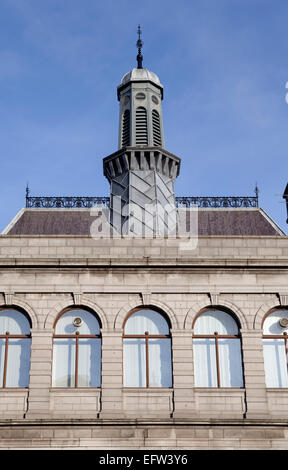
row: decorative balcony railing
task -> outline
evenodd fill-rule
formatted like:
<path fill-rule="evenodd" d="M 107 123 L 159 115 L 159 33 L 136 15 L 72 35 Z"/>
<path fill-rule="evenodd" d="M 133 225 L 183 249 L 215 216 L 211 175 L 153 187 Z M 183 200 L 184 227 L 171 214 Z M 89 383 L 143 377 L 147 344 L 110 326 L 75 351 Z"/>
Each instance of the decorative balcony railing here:
<path fill-rule="evenodd" d="M 29 208 L 89 208 L 93 207 L 97 205 L 102 205 L 109 206 L 110 197 L 83 197 L 77 196 L 73 197 L 64 197 L 60 196 L 52 197 L 34 197 L 26 195 L 26 207 Z"/>
<path fill-rule="evenodd" d="M 110 197 L 92 197 L 80 196 L 64 197 L 60 196 L 52 197 L 48 197 L 36 196 L 38 197 L 29 196 L 29 192 L 26 192 L 26 208 L 91 208 L 98 205 L 101 206 L 109 207 L 110 203 Z M 197 206 L 200 208 L 252 208 L 258 207 L 258 193 L 256 196 L 248 197 L 237 197 L 233 196 L 229 197 L 210 197 L 206 196 L 194 197 L 195 196 L 176 197 L 176 207 L 188 207 Z"/>
<path fill-rule="evenodd" d="M 258 207 L 258 195 L 249 197 L 230 196 L 232 197 L 210 197 L 206 196 L 200 197 L 195 197 L 191 196 L 185 197 L 176 197 L 176 203 L 177 207 L 182 206 L 186 207 L 197 206 L 201 208 L 245 208 Z"/>

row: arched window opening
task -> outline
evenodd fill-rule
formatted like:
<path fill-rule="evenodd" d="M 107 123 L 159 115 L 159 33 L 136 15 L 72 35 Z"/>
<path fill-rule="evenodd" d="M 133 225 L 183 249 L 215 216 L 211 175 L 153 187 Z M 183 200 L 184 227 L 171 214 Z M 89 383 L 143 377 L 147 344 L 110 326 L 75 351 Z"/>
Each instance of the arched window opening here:
<path fill-rule="evenodd" d="M 130 111 L 126 109 L 123 115 L 122 128 L 122 147 L 125 147 L 130 145 Z"/>
<path fill-rule="evenodd" d="M 152 113 L 152 118 L 153 138 L 153 145 L 156 146 L 162 146 L 161 132 L 160 117 L 159 113 L 155 110 L 153 110 Z"/>
<path fill-rule="evenodd" d="M 241 343 L 238 325 L 231 315 L 222 310 L 214 309 L 210 309 L 205 311 L 197 317 L 194 326 L 193 340 L 194 362 L 195 387 L 243 387 L 243 377 L 242 362 Z"/>
<path fill-rule="evenodd" d="M 53 364 L 52 383 L 53 387 L 101 387 L 101 342 L 100 325 L 98 320 L 94 314 L 82 308 L 73 308 L 63 313 L 58 320 L 55 326 L 53 348 Z"/>
<path fill-rule="evenodd" d="M 143 107 L 138 107 L 136 110 L 136 145 L 148 145 L 148 141 L 147 122 L 147 113 L 145 108 Z"/>
<path fill-rule="evenodd" d="M 2 308 L 0 311 L 0 387 L 4 388 L 11 387 L 19 387 L 27 388 L 29 385 L 30 360 L 31 340 L 30 330 L 31 326 L 27 317 L 21 312 L 12 308 Z"/>
<path fill-rule="evenodd" d="M 157 312 L 148 308 L 140 308 L 129 315 L 124 325 L 123 340 L 124 386 L 129 387 L 172 387 L 172 371 L 171 340 L 169 326 L 164 316 Z"/>
<path fill-rule="evenodd" d="M 263 326 L 263 349 L 265 373 L 266 382 L 266 386 L 270 388 L 288 388 L 288 366 L 287 362 L 288 340 L 288 308 L 274 309 L 265 319 Z"/>

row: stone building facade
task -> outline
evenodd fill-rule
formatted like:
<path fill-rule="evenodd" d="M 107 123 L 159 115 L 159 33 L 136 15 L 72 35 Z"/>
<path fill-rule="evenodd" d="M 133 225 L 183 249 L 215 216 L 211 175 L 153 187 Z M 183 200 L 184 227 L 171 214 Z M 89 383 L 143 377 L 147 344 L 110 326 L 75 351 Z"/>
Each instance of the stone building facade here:
<path fill-rule="evenodd" d="M 288 387 L 286 383 L 287 365 L 282 374 L 283 381 L 276 386 L 267 381 L 267 359 L 264 353 L 263 324 L 270 314 L 288 319 L 288 238 L 261 208 L 198 208 L 197 213 L 197 236 L 162 236 L 156 233 L 149 237 L 122 233 L 117 237 L 91 235 L 91 223 L 103 215 L 103 211 L 80 208 L 23 208 L 0 236 L 0 316 L 16 311 L 28 320 L 30 331 L 25 333 L 30 345 L 28 379 L 24 387 L 20 379 L 16 385 L 9 377 L 9 368 L 19 367 L 19 359 L 16 365 L 9 361 L 9 341 L 13 341 L 13 332 L 1 330 L 0 339 L 2 347 L 0 402 L 0 449 L 120 449 L 288 449 Z M 127 319 L 136 311 L 155 311 L 167 321 L 171 348 L 171 386 L 126 386 L 124 379 L 124 330 Z M 214 384 L 198 385 L 195 374 L 195 325 L 203 312 L 222 311 L 237 323 L 243 379 L 241 386 Z M 98 384 L 55 386 L 53 379 L 57 325 L 65 312 L 79 317 L 83 311 L 95 316 L 99 323 L 101 378 Z M 146 147 L 132 144 L 129 151 L 158 152 L 148 141 Z M 145 86 L 155 89 L 155 83 L 148 83 L 152 78 L 147 72 Z M 139 82 L 131 86 L 138 94 Z M 5 355 L 5 344 L 8 344 L 8 360 Z M 121 111 L 127 109 L 127 104 L 121 103 Z M 285 338 L 285 324 L 280 333 Z M 162 166 L 152 172 L 163 172 Z M 141 170 L 141 157 L 138 161 Z"/>

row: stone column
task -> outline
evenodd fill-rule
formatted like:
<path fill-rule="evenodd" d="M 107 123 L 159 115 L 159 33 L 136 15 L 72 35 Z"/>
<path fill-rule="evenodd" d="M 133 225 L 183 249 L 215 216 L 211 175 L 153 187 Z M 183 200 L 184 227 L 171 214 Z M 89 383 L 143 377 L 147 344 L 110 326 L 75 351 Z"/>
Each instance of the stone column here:
<path fill-rule="evenodd" d="M 245 387 L 246 391 L 246 404 L 247 408 L 246 415 L 247 418 L 266 418 L 269 412 L 268 408 L 267 395 L 265 380 L 264 359 L 262 341 L 262 329 L 257 330 L 241 330 L 243 354 L 244 374 Z"/>
<path fill-rule="evenodd" d="M 102 329 L 102 388 L 101 407 L 100 418 L 112 418 L 123 417 L 122 408 L 122 395 L 123 373 L 123 356 L 122 349 L 123 351 L 122 338 L 122 329 L 114 330 L 116 329 Z"/>
<path fill-rule="evenodd" d="M 50 414 L 50 392 L 52 372 L 52 357 L 53 331 L 49 329 L 37 330 L 31 329 L 31 335 L 32 339 L 31 346 L 30 375 L 30 380 L 28 402 L 28 409 L 26 414 L 26 418 L 49 418 Z"/>
<path fill-rule="evenodd" d="M 174 408 L 173 417 L 178 418 L 184 418 L 189 417 L 195 414 L 195 409 L 193 385 L 194 385 L 193 368 L 192 330 L 171 329 L 172 341 L 172 351 L 174 387 Z"/>

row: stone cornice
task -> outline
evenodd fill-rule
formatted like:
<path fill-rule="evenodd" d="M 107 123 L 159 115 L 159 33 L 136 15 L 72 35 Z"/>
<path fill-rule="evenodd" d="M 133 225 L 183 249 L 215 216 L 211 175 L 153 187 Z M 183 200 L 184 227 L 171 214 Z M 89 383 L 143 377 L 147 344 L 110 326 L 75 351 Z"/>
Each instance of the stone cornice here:
<path fill-rule="evenodd" d="M 179 175 L 181 159 L 160 147 L 125 147 L 103 159 L 103 171 L 105 176 L 109 181 L 125 172 L 132 170 L 154 170 L 174 179 Z"/>

